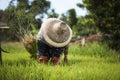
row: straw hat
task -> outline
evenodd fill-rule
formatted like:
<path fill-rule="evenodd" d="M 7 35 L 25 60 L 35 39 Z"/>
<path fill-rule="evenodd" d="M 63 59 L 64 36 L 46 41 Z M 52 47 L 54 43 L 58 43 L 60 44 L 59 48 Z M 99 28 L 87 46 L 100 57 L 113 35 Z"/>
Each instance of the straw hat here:
<path fill-rule="evenodd" d="M 44 39 L 48 44 L 53 46 L 56 47 L 63 47 L 67 45 L 70 41 L 72 36 L 72 31 L 70 27 L 68 26 L 70 25 L 68 25 L 62 21 L 58 19 L 54 18 L 49 18 L 45 21 L 44 21 L 41 27 L 41 32 Z"/>

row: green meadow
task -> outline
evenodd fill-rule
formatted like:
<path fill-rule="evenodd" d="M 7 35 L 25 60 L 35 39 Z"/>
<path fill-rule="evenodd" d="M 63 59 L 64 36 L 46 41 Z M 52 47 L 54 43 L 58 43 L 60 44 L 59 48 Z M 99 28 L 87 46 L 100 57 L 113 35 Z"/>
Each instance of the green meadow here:
<path fill-rule="evenodd" d="M 61 59 L 62 64 L 56 66 L 51 64 L 45 65 L 46 64 L 41 64 L 36 60 L 30 58 L 30 54 L 25 50 L 22 44 L 17 42 L 15 43 L 10 42 L 8 43 L 2 43 L 2 47 L 6 50 L 10 52 L 11 53 L 2 53 L 3 63 L 2 67 L 1 65 L 0 68 L 0 80 L 120 80 L 120 54 L 117 52 L 108 48 L 106 44 L 98 43 L 100 42 L 89 43 L 84 46 L 75 45 L 71 45 L 71 43 L 69 47 L 68 59 L 68 63 L 64 63 L 63 60 L 63 55 Z"/>

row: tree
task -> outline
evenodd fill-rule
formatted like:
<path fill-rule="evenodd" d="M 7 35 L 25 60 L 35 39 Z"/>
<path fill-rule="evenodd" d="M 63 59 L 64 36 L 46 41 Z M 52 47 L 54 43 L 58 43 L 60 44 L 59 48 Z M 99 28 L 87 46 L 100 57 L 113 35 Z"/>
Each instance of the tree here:
<path fill-rule="evenodd" d="M 68 23 L 68 15 L 63 13 L 62 12 L 60 19 L 67 23 Z"/>
<path fill-rule="evenodd" d="M 78 18 L 77 27 L 77 35 L 86 36 L 92 35 L 93 34 L 97 34 L 99 32 L 98 29 L 95 24 L 94 20 L 87 16 L 83 16 L 85 17 L 80 17 Z"/>
<path fill-rule="evenodd" d="M 4 21 L 3 20 L 4 11 L 2 10 L 0 10 L 0 21 Z"/>
<path fill-rule="evenodd" d="M 48 18 L 58 18 L 59 15 L 56 13 L 54 9 L 53 8 L 49 14 L 48 13 Z"/>
<path fill-rule="evenodd" d="M 9 35 L 13 35 L 10 37 L 14 40 L 17 39 L 17 40 L 21 38 L 23 36 L 25 35 L 23 34 L 29 33 L 29 32 L 31 28 L 30 27 L 32 23 L 33 23 L 35 19 L 34 19 L 32 14 L 31 13 L 27 13 L 25 12 L 25 8 L 21 9 L 15 9 L 17 8 L 13 6 L 9 6 L 8 9 L 5 10 L 5 18 L 4 16 L 5 20 L 10 27 L 9 34 Z"/>
<path fill-rule="evenodd" d="M 35 0 L 31 3 L 29 11 L 35 16 L 39 14 L 43 15 L 44 13 L 48 13 L 47 12 L 50 7 L 50 2 L 47 0 Z"/>
<path fill-rule="evenodd" d="M 83 0 L 83 4 L 76 4 L 80 7 L 84 7 L 87 8 L 87 9 L 92 16 L 93 14 L 93 18 L 95 22 L 97 27 L 100 27 L 98 28 L 102 31 L 101 32 L 109 34 L 112 34 L 113 35 L 112 42 L 111 41 L 112 48 L 115 48 L 116 50 L 120 50 L 120 42 L 119 44 L 120 40 L 120 30 L 119 32 L 120 26 L 119 20 L 120 18 L 120 8 L 119 10 L 120 4 L 120 0 Z"/>
<path fill-rule="evenodd" d="M 10 36 L 14 39 L 19 38 L 17 39 L 21 38 L 17 36 L 21 36 L 21 37 L 25 35 L 23 34 L 27 34 L 31 32 L 32 30 L 33 25 L 34 27 L 38 28 L 39 25 L 41 25 L 36 23 L 41 23 L 41 20 L 40 18 L 38 19 L 35 18 L 37 15 L 47 13 L 47 11 L 50 7 L 50 2 L 45 0 L 35 0 L 31 2 L 31 5 L 29 1 L 30 0 L 12 0 L 9 5 L 7 9 L 5 11 L 4 19 L 10 27 L 9 34 L 13 36 Z M 14 1 L 17 1 L 17 5 L 14 4 Z M 40 22 L 38 22 L 39 20 Z"/>
<path fill-rule="evenodd" d="M 71 9 L 69 10 L 68 10 L 67 14 L 68 12 L 68 22 L 71 27 L 72 28 L 75 24 L 76 26 L 77 20 L 75 9 Z"/>

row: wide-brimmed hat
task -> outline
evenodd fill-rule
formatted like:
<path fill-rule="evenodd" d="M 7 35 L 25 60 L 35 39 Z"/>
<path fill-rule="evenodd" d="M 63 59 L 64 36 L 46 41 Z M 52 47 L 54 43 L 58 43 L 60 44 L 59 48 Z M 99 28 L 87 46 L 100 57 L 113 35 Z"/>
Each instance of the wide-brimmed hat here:
<path fill-rule="evenodd" d="M 49 18 L 43 22 L 41 28 L 41 32 L 45 41 L 50 45 L 54 46 L 55 47 L 63 47 L 67 45 L 70 41 L 72 37 L 72 31 L 68 24 L 67 24 L 64 22 L 56 18 Z"/>

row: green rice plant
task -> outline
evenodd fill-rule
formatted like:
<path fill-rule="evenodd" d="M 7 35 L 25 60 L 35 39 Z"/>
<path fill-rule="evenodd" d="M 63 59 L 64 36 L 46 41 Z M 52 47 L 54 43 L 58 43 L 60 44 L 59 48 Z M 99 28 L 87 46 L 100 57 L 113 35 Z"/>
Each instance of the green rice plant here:
<path fill-rule="evenodd" d="M 109 50 L 109 48 L 103 48 L 107 46 L 104 46 L 103 44 L 96 42 L 95 43 L 86 45 L 82 47 L 81 47 L 77 45 L 70 45 L 69 49 L 68 58 L 68 63 L 55 66 L 54 66 L 50 64 L 46 65 L 44 64 L 40 64 L 37 60 L 33 59 L 30 58 L 30 54 L 25 50 L 23 45 L 20 42 L 20 45 L 13 43 L 7 43 L 3 45 L 3 48 L 9 49 L 10 54 L 3 54 L 3 64 L 4 65 L 0 66 L 0 80 L 120 80 L 120 75 L 119 77 L 120 71 L 120 55 L 115 52 L 116 51 Z M 95 50 L 96 49 L 97 49 L 96 47 L 102 48 L 100 49 L 104 51 Z M 100 55 L 103 54 L 102 51 L 105 54 L 101 57 Z M 89 48 L 89 50 L 86 49 Z M 109 56 L 108 54 L 109 52 Z M 16 47 L 13 47 L 14 46 Z"/>
<path fill-rule="evenodd" d="M 34 36 L 31 34 L 28 34 L 24 35 L 24 36 L 22 40 L 23 43 L 26 50 L 31 54 L 31 58 L 32 58 L 36 59 L 37 57 L 37 42 L 35 36 Z"/>
<path fill-rule="evenodd" d="M 116 52 L 110 49 L 109 48 L 107 45 L 108 44 L 104 44 L 99 42 L 95 42 L 93 43 L 87 43 L 87 44 L 83 46 L 75 45 L 70 46 L 69 50 L 74 56 L 74 54 L 83 55 L 97 56 L 101 57 L 110 56 L 116 55 L 113 53 L 117 53 Z"/>

